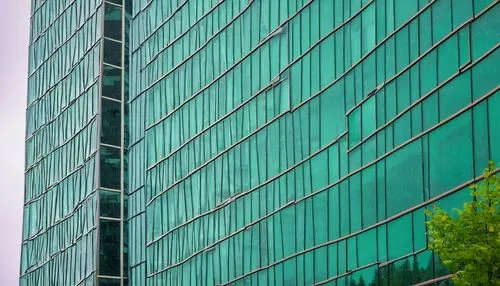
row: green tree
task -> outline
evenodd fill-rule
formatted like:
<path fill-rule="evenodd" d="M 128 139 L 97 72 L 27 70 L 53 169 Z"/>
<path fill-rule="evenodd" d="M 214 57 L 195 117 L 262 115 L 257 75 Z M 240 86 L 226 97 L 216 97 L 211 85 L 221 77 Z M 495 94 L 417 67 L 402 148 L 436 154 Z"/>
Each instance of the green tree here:
<path fill-rule="evenodd" d="M 489 162 L 489 166 L 484 172 L 484 179 L 477 185 L 471 185 L 472 201 L 465 203 L 462 210 L 454 209 L 455 215 L 451 215 L 436 206 L 426 212 L 429 218 L 428 223 L 429 247 L 437 253 L 445 266 L 447 266 L 453 275 L 453 282 L 457 285 L 500 285 L 500 217 L 499 213 L 500 207 L 500 179 L 495 173 L 495 168 L 493 162 Z"/>

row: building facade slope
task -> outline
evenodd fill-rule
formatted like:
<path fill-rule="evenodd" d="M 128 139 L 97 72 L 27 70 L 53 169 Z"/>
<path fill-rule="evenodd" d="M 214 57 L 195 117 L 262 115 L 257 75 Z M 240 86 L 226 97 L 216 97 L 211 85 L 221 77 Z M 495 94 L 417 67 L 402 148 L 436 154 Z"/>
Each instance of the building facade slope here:
<path fill-rule="evenodd" d="M 21 263 L 20 268 L 20 285 L 127 285 L 127 259 L 126 224 L 124 220 L 124 178 L 126 171 L 124 160 L 126 140 L 124 113 L 128 87 L 123 78 L 127 77 L 128 47 L 124 40 L 127 15 L 127 1 L 117 0 L 45 0 L 32 0 L 31 31 L 30 35 L 26 143 L 25 190 Z"/>
<path fill-rule="evenodd" d="M 133 285 L 223 285 L 230 284 L 281 285 L 407 285 L 436 279 L 446 284 L 447 272 L 427 246 L 424 210 L 434 203 L 450 208 L 458 206 L 469 197 L 468 184 L 479 178 L 489 159 L 500 161 L 500 112 L 499 74 L 500 8 L 498 1 L 404 0 L 252 0 L 192 0 L 182 1 L 141 0 L 134 2 L 131 25 L 129 184 L 130 276 Z"/>

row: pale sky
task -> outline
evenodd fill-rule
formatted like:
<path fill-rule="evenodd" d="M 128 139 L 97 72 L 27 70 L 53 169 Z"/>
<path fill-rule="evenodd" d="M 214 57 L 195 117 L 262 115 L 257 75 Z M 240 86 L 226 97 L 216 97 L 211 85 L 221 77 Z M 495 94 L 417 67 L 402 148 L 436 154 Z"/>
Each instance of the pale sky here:
<path fill-rule="evenodd" d="M 23 185 L 24 163 L 24 144 L 27 74 L 28 42 L 30 6 L 30 0 L 0 0 L 0 285 L 5 286 L 18 285 L 20 254 L 22 223 L 22 209 L 24 193 Z"/>

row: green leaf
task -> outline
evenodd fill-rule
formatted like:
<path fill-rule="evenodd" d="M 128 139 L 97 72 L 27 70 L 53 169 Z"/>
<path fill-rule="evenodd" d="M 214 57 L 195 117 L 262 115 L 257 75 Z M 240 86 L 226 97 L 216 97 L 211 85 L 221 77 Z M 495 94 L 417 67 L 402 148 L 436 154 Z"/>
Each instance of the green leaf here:
<path fill-rule="evenodd" d="M 500 180 L 496 174 L 494 165 L 491 161 L 483 175 L 484 179 L 477 184 L 471 185 L 471 193 L 474 199 L 464 204 L 462 209 L 453 209 L 457 216 L 452 217 L 446 212 L 436 206 L 426 210 L 425 214 L 428 219 L 426 223 L 428 230 L 429 242 L 428 247 L 434 250 L 440 258 L 443 264 L 448 267 L 453 276 L 453 280 L 456 285 L 500 285 Z"/>

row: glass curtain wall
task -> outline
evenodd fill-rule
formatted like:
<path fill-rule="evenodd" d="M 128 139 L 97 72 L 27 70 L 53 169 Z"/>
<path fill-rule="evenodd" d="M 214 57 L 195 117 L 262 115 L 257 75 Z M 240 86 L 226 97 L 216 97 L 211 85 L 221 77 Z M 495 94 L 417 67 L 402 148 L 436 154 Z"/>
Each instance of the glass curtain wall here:
<path fill-rule="evenodd" d="M 101 32 L 103 7 L 100 0 L 80 0 L 72 1 L 54 0 L 48 1 L 32 0 L 32 8 L 29 53 L 26 143 L 25 190 L 20 285 L 95 285 L 96 262 L 98 238 L 98 164 L 99 136 Z"/>
<path fill-rule="evenodd" d="M 69 2 L 60 0 L 41 1 L 33 0 L 32 5 L 29 65 L 26 142 L 26 178 L 22 253 L 20 285 L 128 285 L 127 274 L 127 230 L 124 218 L 126 213 L 125 180 L 127 175 L 125 156 L 126 137 L 125 106 L 128 95 L 127 71 L 128 65 L 128 40 L 124 42 L 127 16 L 123 1 L 78 0 Z"/>
<path fill-rule="evenodd" d="M 489 159 L 500 161 L 500 131 L 498 127 L 500 102 L 499 83 L 499 1 L 403 0 L 279 0 L 201 0 L 179 1 L 140 0 L 134 3 L 131 26 L 130 173 L 130 242 L 131 280 L 133 285 L 205 285 L 247 284 L 258 285 L 405 285 L 437 278 L 445 286 L 447 273 L 437 257 L 427 247 L 424 210 L 434 203 L 451 209 L 469 198 L 467 185 L 479 178 Z"/>
<path fill-rule="evenodd" d="M 126 119 L 127 84 L 126 80 L 128 64 L 125 55 L 126 51 L 125 38 L 126 40 L 125 24 L 127 20 L 126 9 L 127 1 L 117 0 L 105 0 L 104 4 L 103 25 L 103 48 L 101 94 L 101 117 L 100 156 L 99 225 L 98 285 L 128 285 L 127 274 L 127 241 L 125 217 L 126 213 L 126 196 L 125 191 L 126 170 L 125 166 L 126 162 Z"/>

